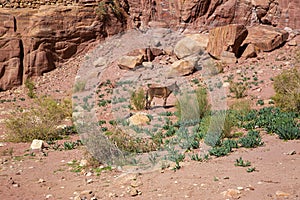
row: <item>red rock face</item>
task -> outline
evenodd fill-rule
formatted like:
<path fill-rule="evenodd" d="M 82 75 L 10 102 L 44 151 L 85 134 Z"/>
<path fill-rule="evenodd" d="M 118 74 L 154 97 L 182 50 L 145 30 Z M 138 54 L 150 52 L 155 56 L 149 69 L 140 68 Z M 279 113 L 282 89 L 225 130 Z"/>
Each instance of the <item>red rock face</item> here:
<path fill-rule="evenodd" d="M 291 1 L 287 0 L 278 0 L 280 8 L 281 8 L 281 15 L 279 23 L 280 28 L 281 27 L 289 27 L 293 29 L 300 29 L 300 0 L 295 0 Z"/>
<path fill-rule="evenodd" d="M 52 7 L 48 6 L 33 10 L 20 10 L 6 9 L 0 12 L 0 26 L 0 90 L 6 90 L 21 84 L 28 77 L 37 76 L 54 69 L 61 63 L 85 50 L 90 42 L 102 39 L 120 32 L 126 29 L 126 15 L 123 20 L 116 17 L 111 17 L 109 21 L 105 22 L 99 20 L 99 13 L 95 12 L 96 7 L 71 6 L 67 7 L 61 6 L 56 6 Z"/>

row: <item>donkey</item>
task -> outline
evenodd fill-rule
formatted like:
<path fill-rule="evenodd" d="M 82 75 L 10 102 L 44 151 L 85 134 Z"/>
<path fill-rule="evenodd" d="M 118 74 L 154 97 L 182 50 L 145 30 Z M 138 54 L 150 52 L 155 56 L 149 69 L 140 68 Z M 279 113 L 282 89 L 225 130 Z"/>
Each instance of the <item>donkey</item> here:
<path fill-rule="evenodd" d="M 166 107 L 167 99 L 172 92 L 178 92 L 180 89 L 176 82 L 172 84 L 173 85 L 163 87 L 153 86 L 148 86 L 148 89 L 146 93 L 146 109 L 150 109 L 151 105 L 151 103 L 154 97 L 161 98 L 163 98 L 164 102 L 163 107 Z"/>

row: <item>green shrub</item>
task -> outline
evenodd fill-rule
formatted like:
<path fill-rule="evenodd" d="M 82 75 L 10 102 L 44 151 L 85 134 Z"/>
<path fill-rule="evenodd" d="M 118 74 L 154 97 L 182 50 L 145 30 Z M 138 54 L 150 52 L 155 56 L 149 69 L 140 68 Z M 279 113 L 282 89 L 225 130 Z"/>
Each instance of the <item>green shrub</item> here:
<path fill-rule="evenodd" d="M 213 155 L 219 157 L 227 155 L 231 150 L 229 150 L 231 149 L 225 146 L 216 146 L 214 147 L 213 148 L 209 150 L 210 155 Z"/>
<path fill-rule="evenodd" d="M 233 93 L 235 98 L 242 98 L 246 96 L 246 92 L 248 84 L 245 82 L 230 82 L 230 86 L 229 89 L 231 93 Z"/>
<path fill-rule="evenodd" d="M 279 107 L 285 111 L 290 111 L 299 112 L 300 110 L 300 70 L 292 69 L 294 70 L 287 70 L 283 72 L 279 75 L 274 78 L 274 86 L 273 84 L 276 93 L 273 99 L 278 107 Z"/>
<path fill-rule="evenodd" d="M 28 90 L 28 94 L 27 92 L 28 97 L 33 98 L 37 97 L 36 96 L 35 89 L 35 84 L 32 80 L 28 79 L 27 78 L 25 82 L 25 86 Z"/>
<path fill-rule="evenodd" d="M 235 166 L 237 166 L 246 167 L 251 166 L 251 162 L 247 161 L 244 161 L 241 156 L 239 159 L 236 159 Z"/>
<path fill-rule="evenodd" d="M 133 91 L 131 95 L 131 103 L 135 110 L 143 110 L 145 107 L 145 93 L 143 89 L 144 88 L 141 88 L 136 91 Z"/>
<path fill-rule="evenodd" d="M 214 147 L 210 150 L 209 151 L 210 155 L 213 155 L 219 157 L 224 156 L 231 152 L 232 148 L 238 148 L 238 145 L 236 141 L 234 140 L 226 140 L 222 142 L 221 146 L 216 146 Z"/>
<path fill-rule="evenodd" d="M 258 131 L 256 131 L 250 130 L 245 137 L 240 138 L 238 141 L 241 145 L 243 147 L 248 148 L 252 148 L 263 145 L 263 143 L 261 139 L 261 137 Z"/>
<path fill-rule="evenodd" d="M 266 107 L 259 110 L 252 110 L 243 116 L 239 116 L 239 120 L 241 120 L 240 126 L 249 130 L 257 128 L 263 128 L 269 133 L 274 133 L 278 135 L 282 139 L 289 140 L 296 139 L 300 139 L 300 128 L 299 130 L 300 125 L 298 120 L 299 116 L 297 113 L 291 112 L 282 112 L 279 108 L 271 107 Z"/>
<path fill-rule="evenodd" d="M 19 142 L 25 142 L 32 141 L 33 139 L 50 140 L 59 138 L 61 133 L 58 128 L 57 128 L 66 117 L 70 117 L 72 113 L 71 105 L 71 101 L 68 100 L 62 101 L 59 103 L 55 100 L 51 98 L 47 97 L 40 97 L 35 100 L 35 105 L 26 111 L 16 111 L 7 119 L 5 123 L 8 130 L 8 137 L 6 138 L 8 141 Z"/>

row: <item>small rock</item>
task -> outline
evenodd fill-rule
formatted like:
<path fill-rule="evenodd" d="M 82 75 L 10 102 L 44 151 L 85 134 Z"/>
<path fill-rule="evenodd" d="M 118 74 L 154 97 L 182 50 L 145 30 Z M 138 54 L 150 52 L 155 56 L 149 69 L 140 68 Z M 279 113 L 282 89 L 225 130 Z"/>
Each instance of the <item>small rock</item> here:
<path fill-rule="evenodd" d="M 134 180 L 131 182 L 131 186 L 135 188 L 141 186 L 143 183 L 139 180 Z"/>
<path fill-rule="evenodd" d="M 88 179 L 86 183 L 89 184 L 93 183 L 93 180 L 92 179 Z"/>
<path fill-rule="evenodd" d="M 138 190 L 134 188 L 131 188 L 129 193 L 130 193 L 131 196 L 137 196 L 138 194 Z"/>
<path fill-rule="evenodd" d="M 33 150 L 42 150 L 43 146 L 43 140 L 40 140 L 34 139 L 31 144 L 30 148 Z"/>
<path fill-rule="evenodd" d="M 254 187 L 253 187 L 250 185 L 245 188 L 248 190 L 255 190 Z"/>
<path fill-rule="evenodd" d="M 92 172 L 87 172 L 86 175 L 87 177 L 92 176 Z"/>
<path fill-rule="evenodd" d="M 286 154 L 288 155 L 292 155 L 296 154 L 296 151 L 294 150 L 291 151 Z"/>
<path fill-rule="evenodd" d="M 289 46 L 297 46 L 297 42 L 294 40 L 292 40 L 287 43 Z"/>
<path fill-rule="evenodd" d="M 13 187 L 20 187 L 20 184 L 16 183 L 12 184 Z"/>
<path fill-rule="evenodd" d="M 80 196 L 75 196 L 73 200 L 81 200 Z"/>
<path fill-rule="evenodd" d="M 86 195 L 94 193 L 91 191 L 93 190 L 85 190 L 80 193 L 82 195 Z"/>
<path fill-rule="evenodd" d="M 80 162 L 79 166 L 82 167 L 83 167 L 87 166 L 88 162 L 86 159 L 82 159 Z"/>
<path fill-rule="evenodd" d="M 237 187 L 238 190 L 243 190 L 245 188 L 241 187 Z"/>
<path fill-rule="evenodd" d="M 230 83 L 228 82 L 224 82 L 223 85 L 224 88 L 226 88 L 230 86 Z"/>
<path fill-rule="evenodd" d="M 281 197 L 286 197 L 290 196 L 290 194 L 282 191 L 276 191 L 275 195 L 276 193 L 276 196 Z"/>
<path fill-rule="evenodd" d="M 18 170 L 20 171 L 16 172 L 16 175 L 21 175 L 22 170 Z"/>
<path fill-rule="evenodd" d="M 5 143 L 0 142 L 0 147 L 6 146 L 5 145 Z"/>
<path fill-rule="evenodd" d="M 38 183 L 42 183 L 46 181 L 40 178 L 38 181 Z"/>
<path fill-rule="evenodd" d="M 221 195 L 222 193 L 224 197 L 237 198 L 241 197 L 240 196 L 240 192 L 241 193 L 239 190 L 233 189 L 228 189 L 228 190 L 221 193 Z"/>
<path fill-rule="evenodd" d="M 118 195 L 114 193 L 109 193 L 109 195 L 107 195 L 111 198 L 114 197 L 118 197 Z"/>
<path fill-rule="evenodd" d="M 230 179 L 228 178 L 230 177 L 227 176 L 223 177 L 223 179 Z"/>
<path fill-rule="evenodd" d="M 239 68 L 236 72 L 237 74 L 241 74 L 241 70 Z"/>
<path fill-rule="evenodd" d="M 52 194 L 48 194 L 47 196 L 46 194 L 46 199 L 52 198 L 54 196 Z"/>

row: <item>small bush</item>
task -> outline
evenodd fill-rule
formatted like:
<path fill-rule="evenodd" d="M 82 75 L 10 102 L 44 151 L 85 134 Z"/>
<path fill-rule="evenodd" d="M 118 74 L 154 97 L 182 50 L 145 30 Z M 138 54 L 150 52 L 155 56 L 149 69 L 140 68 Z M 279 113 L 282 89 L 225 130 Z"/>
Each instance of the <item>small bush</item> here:
<path fill-rule="evenodd" d="M 35 84 L 32 80 L 28 79 L 27 78 L 25 82 L 25 86 L 28 90 L 28 94 L 27 92 L 28 97 L 33 98 L 37 97 L 36 96 L 35 89 Z"/>
<path fill-rule="evenodd" d="M 299 112 L 300 110 L 300 70 L 292 69 L 294 70 L 288 70 L 283 72 L 279 75 L 274 78 L 274 86 L 273 84 L 276 93 L 273 99 L 278 107 L 279 107 L 285 111 L 290 111 Z"/>
<path fill-rule="evenodd" d="M 85 91 L 84 90 L 86 85 L 86 81 L 77 81 L 74 86 L 73 91 L 74 93 L 79 92 Z"/>
<path fill-rule="evenodd" d="M 214 147 L 210 150 L 209 151 L 210 155 L 213 155 L 219 157 L 227 155 L 231 150 L 229 150 L 231 149 L 225 146 L 217 146 L 219 147 Z"/>
<path fill-rule="evenodd" d="M 59 103 L 53 99 L 48 97 L 41 97 L 37 98 L 33 107 L 26 111 L 17 111 L 12 114 L 5 123 L 8 130 L 8 136 L 6 139 L 13 142 L 26 142 L 34 140 L 32 139 L 51 140 L 60 138 L 61 131 L 57 128 L 66 117 L 70 117 L 72 113 L 71 105 L 71 101 L 68 100 L 62 101 Z"/>
<path fill-rule="evenodd" d="M 244 161 L 241 156 L 239 159 L 236 159 L 235 166 L 237 166 L 246 167 L 251 166 L 251 162 L 247 161 Z"/>
<path fill-rule="evenodd" d="M 136 91 L 132 92 L 131 97 L 131 103 L 135 110 L 143 110 L 145 107 L 145 93 L 143 89 L 144 88 L 141 88 Z"/>
<path fill-rule="evenodd" d="M 231 82 L 230 85 L 229 89 L 231 93 L 233 93 L 235 98 L 242 98 L 246 96 L 247 84 L 248 83 L 242 82 Z"/>
<path fill-rule="evenodd" d="M 120 129 L 116 128 L 112 130 L 105 133 L 114 144 L 121 150 L 126 152 L 135 153 L 141 153 L 146 152 L 155 151 L 157 147 L 156 141 L 154 140 L 139 138 L 134 137 L 123 131 Z"/>
<path fill-rule="evenodd" d="M 259 132 L 257 131 L 250 130 L 245 137 L 240 138 L 238 141 L 241 145 L 243 147 L 248 148 L 252 148 L 263 145 L 263 141 L 262 143 L 261 138 Z"/>

